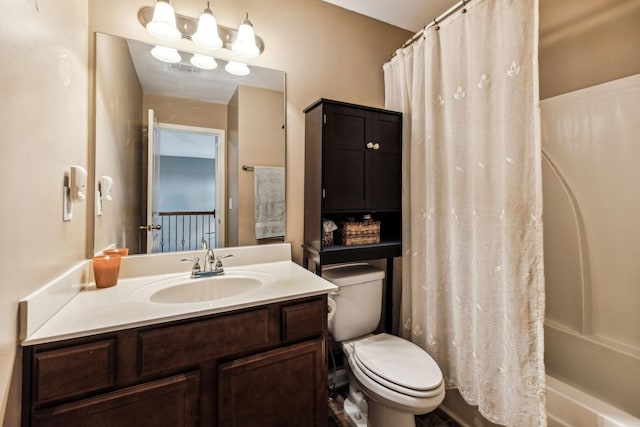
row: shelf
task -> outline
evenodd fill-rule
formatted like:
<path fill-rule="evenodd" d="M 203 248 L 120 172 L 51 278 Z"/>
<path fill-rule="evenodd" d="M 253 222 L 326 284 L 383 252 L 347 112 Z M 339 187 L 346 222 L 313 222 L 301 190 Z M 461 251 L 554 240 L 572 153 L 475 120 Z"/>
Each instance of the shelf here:
<path fill-rule="evenodd" d="M 353 262 L 387 258 L 387 259 L 401 256 L 402 246 L 400 240 L 388 240 L 378 244 L 358 245 L 349 246 L 337 245 L 326 246 L 321 250 L 307 245 L 303 245 L 305 258 L 311 259 L 317 265 L 323 265 L 347 262 Z"/>
<path fill-rule="evenodd" d="M 326 252 L 335 251 L 364 249 L 369 248 L 376 248 L 383 247 L 396 246 L 401 245 L 401 240 L 388 240 L 378 243 L 374 244 L 354 245 L 342 245 L 336 244 L 325 246 L 320 251 Z"/>

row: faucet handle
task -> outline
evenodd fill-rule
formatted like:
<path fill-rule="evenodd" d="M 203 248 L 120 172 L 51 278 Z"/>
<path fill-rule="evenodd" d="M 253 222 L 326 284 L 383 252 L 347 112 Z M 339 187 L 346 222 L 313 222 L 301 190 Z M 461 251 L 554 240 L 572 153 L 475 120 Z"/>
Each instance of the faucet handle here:
<path fill-rule="evenodd" d="M 196 276 L 197 274 L 201 272 L 201 268 L 199 262 L 199 257 L 195 257 L 192 259 L 186 259 L 188 258 L 181 259 L 181 262 L 192 262 L 194 263 L 192 267 L 191 276 L 192 278 Z"/>
<path fill-rule="evenodd" d="M 217 256 L 216 259 L 215 267 L 214 267 L 213 271 L 219 274 L 220 274 L 224 273 L 224 269 L 222 261 L 223 258 L 226 258 L 233 257 L 233 255 L 227 255 L 225 256 Z"/>

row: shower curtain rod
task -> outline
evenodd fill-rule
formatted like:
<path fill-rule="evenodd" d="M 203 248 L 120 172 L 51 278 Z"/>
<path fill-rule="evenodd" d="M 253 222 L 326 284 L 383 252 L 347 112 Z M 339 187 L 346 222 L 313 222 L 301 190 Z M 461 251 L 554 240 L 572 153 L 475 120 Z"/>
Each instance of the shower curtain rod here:
<path fill-rule="evenodd" d="M 401 49 L 409 46 L 419 39 L 424 33 L 428 29 L 435 26 L 437 31 L 440 28 L 436 27 L 443 21 L 457 11 L 462 8 L 462 13 L 466 13 L 465 6 L 472 0 L 462 0 L 440 15 L 428 24 L 415 34 L 403 44 L 400 48 Z M 397 54 L 394 52 L 391 57 L 392 58 Z"/>

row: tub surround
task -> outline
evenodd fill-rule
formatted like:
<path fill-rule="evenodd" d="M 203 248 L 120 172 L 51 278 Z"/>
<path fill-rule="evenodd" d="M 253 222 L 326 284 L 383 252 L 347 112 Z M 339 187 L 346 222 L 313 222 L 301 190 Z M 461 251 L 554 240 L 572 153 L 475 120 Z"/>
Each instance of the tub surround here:
<path fill-rule="evenodd" d="M 192 264 L 179 260 L 196 256 L 204 261 L 204 252 L 187 252 L 123 258 L 118 285 L 110 288 L 96 289 L 93 280 L 89 261 L 84 262 L 32 294 L 20 302 L 20 342 L 24 346 L 80 337 L 123 329 L 137 327 L 242 309 L 260 305 L 325 294 L 335 290 L 335 286 L 299 266 L 291 261 L 291 250 L 289 244 L 220 249 L 215 254 L 221 256 L 234 255 L 225 259 L 225 269 L 230 272 L 239 271 L 255 271 L 269 274 L 275 277 L 275 283 L 243 294 L 217 300 L 196 303 L 168 304 L 155 303 L 135 297 L 134 292 L 154 281 L 183 276 L 188 279 Z"/>

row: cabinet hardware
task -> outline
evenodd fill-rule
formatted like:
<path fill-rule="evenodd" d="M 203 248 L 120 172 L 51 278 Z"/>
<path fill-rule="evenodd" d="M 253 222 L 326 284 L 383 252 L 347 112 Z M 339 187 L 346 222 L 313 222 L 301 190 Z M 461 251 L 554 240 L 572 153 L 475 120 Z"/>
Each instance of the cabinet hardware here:
<path fill-rule="evenodd" d="M 375 150 L 378 150 L 380 147 L 381 146 L 377 143 L 376 142 L 373 146 L 374 151 Z"/>
<path fill-rule="evenodd" d="M 374 145 L 372 142 L 368 142 L 366 146 L 366 148 L 371 149 L 375 146 Z"/>

